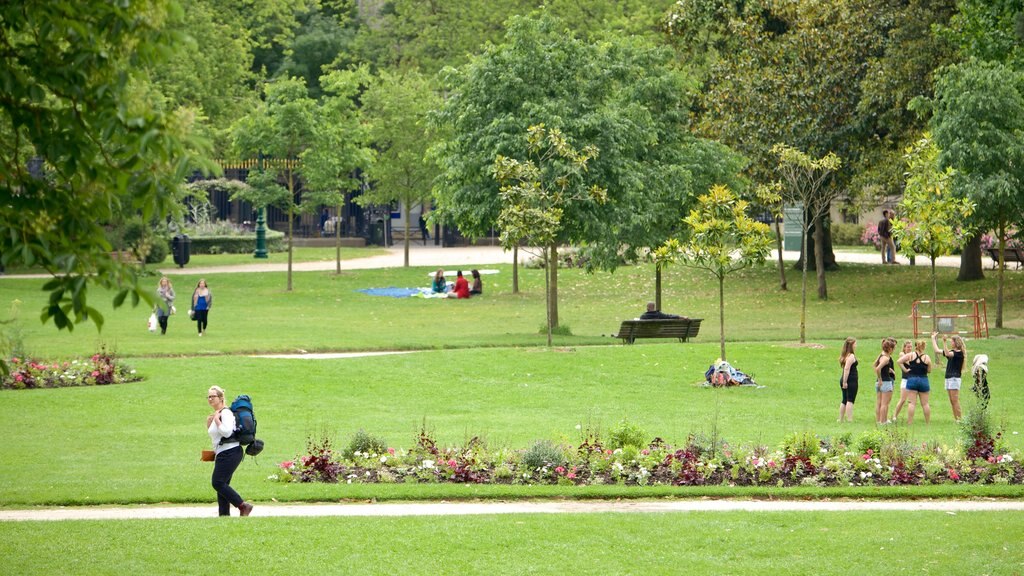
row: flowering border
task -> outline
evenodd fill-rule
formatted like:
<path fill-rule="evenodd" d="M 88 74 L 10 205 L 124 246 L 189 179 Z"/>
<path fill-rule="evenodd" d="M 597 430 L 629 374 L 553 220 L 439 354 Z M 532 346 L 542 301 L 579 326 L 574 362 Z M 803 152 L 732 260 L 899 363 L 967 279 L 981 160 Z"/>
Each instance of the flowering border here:
<path fill-rule="evenodd" d="M 12 390 L 104 385 L 139 381 L 143 379 L 131 367 L 119 362 L 116 355 L 102 349 L 88 360 L 75 360 L 50 363 L 16 357 L 11 358 L 8 364 L 9 373 L 0 380 L 0 388 Z"/>

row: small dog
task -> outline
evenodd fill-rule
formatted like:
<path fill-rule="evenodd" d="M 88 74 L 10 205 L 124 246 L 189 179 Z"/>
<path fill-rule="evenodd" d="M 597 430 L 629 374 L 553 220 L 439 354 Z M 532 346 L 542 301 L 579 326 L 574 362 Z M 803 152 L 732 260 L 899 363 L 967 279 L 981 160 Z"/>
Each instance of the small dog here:
<path fill-rule="evenodd" d="M 979 401 L 979 405 L 982 410 L 986 410 L 990 399 L 990 393 L 987 379 L 988 369 L 988 356 L 984 354 L 979 354 L 974 356 L 972 371 L 974 378 L 974 383 L 972 390 Z"/>

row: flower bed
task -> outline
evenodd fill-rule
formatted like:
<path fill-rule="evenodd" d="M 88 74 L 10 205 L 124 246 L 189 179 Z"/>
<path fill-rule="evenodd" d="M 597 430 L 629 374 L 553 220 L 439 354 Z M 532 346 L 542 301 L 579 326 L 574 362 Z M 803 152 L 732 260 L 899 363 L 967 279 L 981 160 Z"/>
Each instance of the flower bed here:
<path fill-rule="evenodd" d="M 104 385 L 138 381 L 142 380 L 131 367 L 119 362 L 114 354 L 102 350 L 87 360 L 77 360 L 49 363 L 14 357 L 8 363 L 9 372 L 0 383 L 0 389 L 25 389 Z"/>
<path fill-rule="evenodd" d="M 306 454 L 279 464 L 279 470 L 268 478 L 281 482 L 415 483 L 474 483 L 588 485 L 611 484 L 629 485 L 830 486 L 915 485 L 955 483 L 1024 484 L 1024 467 L 1019 454 L 1012 454 L 999 447 L 999 435 L 992 436 L 984 430 L 966 428 L 963 446 L 949 447 L 933 444 L 910 445 L 903 430 L 894 428 L 866 433 L 855 441 L 848 437 L 826 439 L 807 433 L 789 435 L 780 447 L 736 446 L 692 436 L 681 446 L 674 446 L 657 437 L 642 447 L 604 445 L 594 434 L 587 434 L 578 445 L 571 446 L 542 441 L 526 450 L 490 449 L 477 437 L 460 447 L 440 448 L 428 433 L 421 432 L 415 446 L 409 449 L 383 448 L 363 448 L 356 440 L 340 453 L 333 449 L 329 438 L 309 439 Z"/>

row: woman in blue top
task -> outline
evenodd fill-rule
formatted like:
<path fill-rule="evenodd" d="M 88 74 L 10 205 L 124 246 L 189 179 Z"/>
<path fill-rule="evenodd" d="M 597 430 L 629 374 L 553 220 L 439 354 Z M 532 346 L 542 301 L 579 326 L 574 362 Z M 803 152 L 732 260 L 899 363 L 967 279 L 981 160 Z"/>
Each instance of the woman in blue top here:
<path fill-rule="evenodd" d="M 197 323 L 198 333 L 200 337 L 205 333 L 208 321 L 208 313 L 212 306 L 212 294 L 207 285 L 205 279 L 200 279 L 193 294 L 192 300 L 193 318 Z"/>
<path fill-rule="evenodd" d="M 933 332 L 931 336 L 933 347 L 936 354 L 941 354 L 948 359 L 945 374 L 945 388 L 949 397 L 955 421 L 960 422 L 962 412 L 959 397 L 961 386 L 961 379 L 966 350 L 963 340 L 959 335 L 955 335 L 951 338 L 952 342 L 951 349 L 946 349 L 947 337 L 942 335 L 942 348 L 940 349 L 936 341 L 937 332 Z"/>
<path fill-rule="evenodd" d="M 432 284 L 432 292 L 440 294 L 446 293 L 448 289 L 447 283 L 444 276 L 444 269 L 438 269 L 434 277 Z"/>
<path fill-rule="evenodd" d="M 839 362 L 842 368 L 842 373 L 840 381 L 842 396 L 838 422 L 846 421 L 852 422 L 853 410 L 858 390 L 858 381 L 857 360 L 854 352 L 856 340 L 852 337 L 845 340 Z"/>
<path fill-rule="evenodd" d="M 932 362 L 929 356 L 925 353 L 925 340 L 917 340 L 914 351 L 904 354 L 898 359 L 898 363 L 908 374 L 907 384 L 908 402 L 907 406 L 908 424 L 912 424 L 916 402 L 920 400 L 926 424 L 930 421 L 930 406 L 928 401 L 929 397 L 930 387 L 928 380 L 928 375 L 932 367 Z"/>

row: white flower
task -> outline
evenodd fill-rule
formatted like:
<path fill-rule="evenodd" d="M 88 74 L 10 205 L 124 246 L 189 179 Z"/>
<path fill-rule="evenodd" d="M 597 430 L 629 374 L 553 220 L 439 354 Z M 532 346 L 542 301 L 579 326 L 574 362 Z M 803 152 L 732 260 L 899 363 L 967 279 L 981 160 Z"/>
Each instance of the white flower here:
<path fill-rule="evenodd" d="M 581 430 L 581 424 L 577 424 L 574 429 Z"/>
<path fill-rule="evenodd" d="M 385 463 L 387 460 L 387 456 L 382 455 L 379 460 L 380 460 L 381 463 Z"/>
<path fill-rule="evenodd" d="M 431 460 L 423 460 L 421 466 L 425 469 L 433 468 L 435 464 L 435 461 Z"/>

